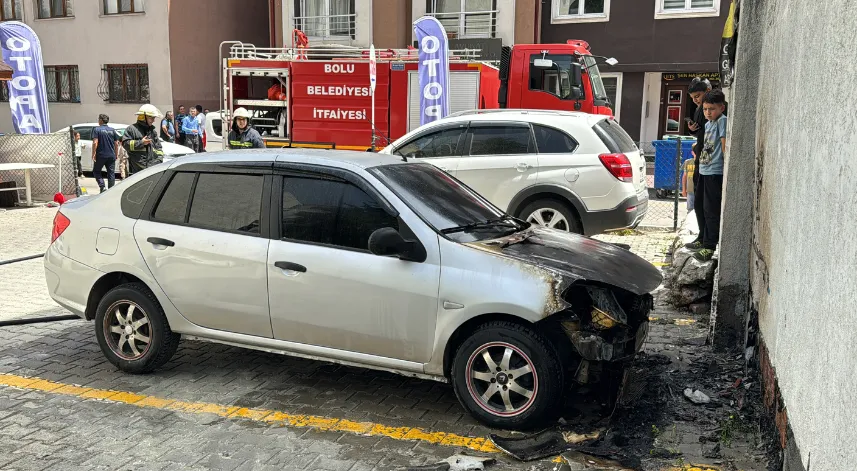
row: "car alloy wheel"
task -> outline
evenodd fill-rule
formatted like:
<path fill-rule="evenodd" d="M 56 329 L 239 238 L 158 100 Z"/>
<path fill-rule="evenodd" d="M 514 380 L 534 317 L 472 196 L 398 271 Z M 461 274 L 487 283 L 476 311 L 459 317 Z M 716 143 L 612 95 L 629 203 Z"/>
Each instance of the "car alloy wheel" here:
<path fill-rule="evenodd" d="M 467 363 L 467 388 L 472 398 L 481 408 L 494 415 L 505 417 L 514 417 L 527 411 L 533 403 L 538 393 L 538 376 L 532 361 L 524 352 L 512 345 L 504 342 L 493 342 L 483 345 L 474 351 Z"/>
<path fill-rule="evenodd" d="M 540 208 L 530 214 L 527 219 L 527 222 L 551 228 L 568 232 L 570 229 L 568 221 L 559 211 L 551 208 Z"/>
<path fill-rule="evenodd" d="M 109 347 L 116 355 L 125 360 L 136 360 L 144 356 L 150 348 L 152 335 L 150 320 L 146 312 L 138 305 L 130 301 L 117 301 L 107 309 L 107 314 L 104 318 L 103 326 L 105 338 Z"/>

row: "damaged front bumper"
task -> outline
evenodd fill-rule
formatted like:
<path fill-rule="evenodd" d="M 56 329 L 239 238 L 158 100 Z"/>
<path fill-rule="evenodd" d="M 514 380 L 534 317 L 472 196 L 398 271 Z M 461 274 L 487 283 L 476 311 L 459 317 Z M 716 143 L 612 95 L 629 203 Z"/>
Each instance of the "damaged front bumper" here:
<path fill-rule="evenodd" d="M 615 362 L 633 358 L 636 353 L 640 351 L 647 337 L 649 329 L 649 322 L 644 320 L 634 332 L 627 328 L 622 328 L 622 331 L 613 333 L 609 339 L 604 337 L 602 333 L 590 332 L 578 330 L 571 330 L 563 323 L 566 333 L 577 352 L 583 360 Z"/>

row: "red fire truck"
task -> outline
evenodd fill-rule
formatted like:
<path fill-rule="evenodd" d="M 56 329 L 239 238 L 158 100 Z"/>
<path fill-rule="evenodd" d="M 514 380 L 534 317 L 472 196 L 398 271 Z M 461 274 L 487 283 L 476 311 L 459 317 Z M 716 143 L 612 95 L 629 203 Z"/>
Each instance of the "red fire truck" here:
<path fill-rule="evenodd" d="M 234 108 L 243 107 L 252 112 L 254 125 L 262 134 L 268 147 L 316 147 L 359 150 L 368 150 L 374 143 L 380 148 L 420 125 L 418 51 L 414 49 L 376 51 L 377 63 L 377 83 L 375 93 L 375 122 L 373 131 L 368 49 L 334 46 L 275 48 L 259 48 L 242 42 L 224 42 L 221 46 L 221 99 L 225 129 Z M 613 115 L 599 72 L 596 56 L 591 55 L 589 45 L 585 41 L 571 40 L 564 44 L 517 45 L 503 48 L 499 68 L 475 58 L 479 50 L 450 51 L 450 113 L 473 109 L 516 108 L 571 110 L 597 114 Z"/>

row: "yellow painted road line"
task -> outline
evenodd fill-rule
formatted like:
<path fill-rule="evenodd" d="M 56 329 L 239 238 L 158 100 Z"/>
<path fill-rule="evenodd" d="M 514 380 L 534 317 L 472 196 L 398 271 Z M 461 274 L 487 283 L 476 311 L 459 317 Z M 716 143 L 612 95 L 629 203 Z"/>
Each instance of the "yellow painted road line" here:
<path fill-rule="evenodd" d="M 45 392 L 51 394 L 75 397 L 83 399 L 95 399 L 147 408 L 197 414 L 212 414 L 227 418 L 235 418 L 270 424 L 274 426 L 290 426 L 296 428 L 312 428 L 323 431 L 331 431 L 390 438 L 397 440 L 421 442 L 435 445 L 461 447 L 480 452 L 497 453 L 501 452 L 492 443 L 485 438 L 468 437 L 450 433 L 431 431 L 416 427 L 393 427 L 370 422 L 357 422 L 345 419 L 321 416 L 293 414 L 282 411 L 222 405 L 213 403 L 195 402 L 187 402 L 127 392 L 83 387 L 40 379 L 9 374 L 0 374 L 0 386 L 7 386 L 24 390 Z"/>
<path fill-rule="evenodd" d="M 82 399 L 96 399 L 108 402 L 131 405 L 142 408 L 165 410 L 196 414 L 211 414 L 226 418 L 234 418 L 269 424 L 273 426 L 289 426 L 295 428 L 312 428 L 323 431 L 333 431 L 367 436 L 386 437 L 396 440 L 420 442 L 435 445 L 463 448 L 486 453 L 502 453 L 486 438 L 469 437 L 450 433 L 431 431 L 416 427 L 393 427 L 370 422 L 358 422 L 349 420 L 323 416 L 292 414 L 281 411 L 233 406 L 201 402 L 188 402 L 121 391 L 91 388 L 55 382 L 34 377 L 29 377 L 0 373 L 0 385 L 24 390 L 45 392 L 51 394 L 74 397 Z M 717 467 L 697 466 L 671 467 L 664 471 L 718 471 Z M 562 463 L 560 456 L 551 460 L 555 463 Z"/>

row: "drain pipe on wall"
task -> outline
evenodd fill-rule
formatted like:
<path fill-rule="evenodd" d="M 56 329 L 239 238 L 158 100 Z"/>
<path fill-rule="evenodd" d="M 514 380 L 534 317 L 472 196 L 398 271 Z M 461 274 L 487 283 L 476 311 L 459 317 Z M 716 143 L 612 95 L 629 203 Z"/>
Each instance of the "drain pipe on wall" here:
<path fill-rule="evenodd" d="M 60 321 L 82 319 L 78 316 L 69 314 L 70 315 L 50 316 L 35 318 L 16 319 L 4 321 L 0 321 L 0 327 L 41 323 Z M 44 257 L 44 254 L 37 254 L 13 259 L 0 261 L 0 266 L 39 258 Z"/>

